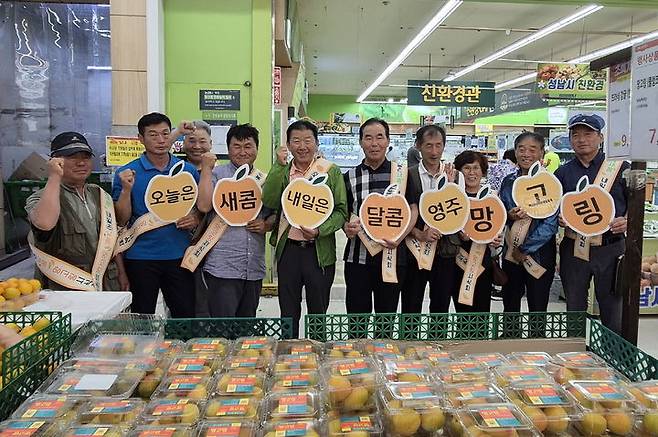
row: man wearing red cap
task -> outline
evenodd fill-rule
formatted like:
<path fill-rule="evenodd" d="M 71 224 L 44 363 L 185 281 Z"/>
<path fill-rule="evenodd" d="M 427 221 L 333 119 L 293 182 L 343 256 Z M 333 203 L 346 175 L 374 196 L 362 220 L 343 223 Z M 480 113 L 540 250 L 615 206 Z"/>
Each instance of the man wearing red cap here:
<path fill-rule="evenodd" d="M 35 275 L 46 288 L 60 290 L 66 289 L 85 290 L 128 290 L 129 286 L 120 255 L 111 260 L 116 237 L 116 223 L 111 198 L 99 186 L 85 183 L 91 172 L 93 151 L 83 134 L 75 132 L 65 132 L 56 136 L 51 143 L 51 158 L 48 164 L 48 180 L 45 187 L 27 198 L 25 209 L 32 228 L 31 247 L 36 258 L 37 269 Z"/>

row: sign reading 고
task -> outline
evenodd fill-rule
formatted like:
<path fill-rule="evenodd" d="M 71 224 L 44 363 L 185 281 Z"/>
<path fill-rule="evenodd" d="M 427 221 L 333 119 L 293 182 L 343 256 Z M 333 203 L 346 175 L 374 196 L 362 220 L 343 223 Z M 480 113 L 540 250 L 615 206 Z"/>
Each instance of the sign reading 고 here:
<path fill-rule="evenodd" d="M 157 175 L 150 180 L 145 193 L 145 202 L 148 210 L 163 222 L 175 222 L 189 214 L 196 202 L 198 193 L 197 184 L 191 173 L 183 171 L 185 162 L 181 161 L 172 166 L 168 175 Z"/>
<path fill-rule="evenodd" d="M 419 204 L 419 212 L 424 222 L 429 226 L 437 230 L 443 235 L 452 234 L 461 231 L 468 220 L 469 214 L 469 200 L 463 188 L 456 184 L 448 181 L 446 175 L 442 174 L 437 181 L 437 189 L 425 191 L 421 194 Z"/>
<path fill-rule="evenodd" d="M 283 192 L 281 199 L 282 209 L 288 222 L 295 228 L 305 227 L 315 229 L 328 219 L 332 212 L 334 207 L 334 201 L 332 193 L 330 189 L 326 184 L 327 174 L 318 174 L 311 180 L 300 178 L 291 181 Z"/>
<path fill-rule="evenodd" d="M 398 185 L 394 184 L 388 187 L 383 194 L 375 193 L 371 193 L 364 199 L 359 212 L 359 216 L 362 226 L 369 237 L 378 242 L 389 241 L 396 241 L 403 235 L 411 220 L 411 210 L 405 198 L 399 192 Z"/>
<path fill-rule="evenodd" d="M 253 177 L 249 176 L 250 167 L 247 163 L 237 169 L 233 177 L 220 179 L 216 184 L 213 195 L 213 206 L 218 215 L 230 226 L 244 226 L 257 217 L 262 207 L 262 191 L 260 186 Z"/>
<path fill-rule="evenodd" d="M 559 180 L 551 173 L 542 167 L 540 162 L 538 161 L 531 166 L 527 175 L 518 177 L 513 183 L 512 196 L 515 203 L 532 218 L 539 219 L 550 217 L 558 211 L 562 195 L 562 186 Z"/>
<path fill-rule="evenodd" d="M 578 182 L 576 191 L 564 194 L 561 204 L 561 214 L 566 224 L 577 233 L 586 237 L 590 237 L 600 235 L 609 230 L 610 224 L 615 216 L 615 208 L 614 201 L 609 192 L 603 189 L 598 185 L 590 184 L 587 176 L 583 176 Z"/>
<path fill-rule="evenodd" d="M 507 213 L 504 205 L 500 199 L 496 196 L 488 186 L 484 186 L 479 191 L 475 198 L 469 198 L 470 207 L 468 220 L 464 228 L 464 232 L 473 242 L 484 244 L 490 243 L 499 235 L 503 232 L 506 224 Z"/>

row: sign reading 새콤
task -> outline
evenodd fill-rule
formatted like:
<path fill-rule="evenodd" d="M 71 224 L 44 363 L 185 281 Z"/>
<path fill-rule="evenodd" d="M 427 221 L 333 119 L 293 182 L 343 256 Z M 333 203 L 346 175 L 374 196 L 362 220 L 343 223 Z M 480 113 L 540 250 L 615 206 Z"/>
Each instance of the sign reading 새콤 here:
<path fill-rule="evenodd" d="M 135 159 L 139 158 L 144 151 L 144 145 L 140 142 L 138 138 L 130 137 L 106 136 L 106 165 L 111 166 L 121 166 L 126 164 Z"/>
<path fill-rule="evenodd" d="M 631 105 L 631 136 L 632 140 L 631 151 L 631 158 L 635 160 L 644 160 L 653 161 L 658 159 L 658 119 L 655 114 L 658 107 L 658 38 L 633 46 L 631 65 L 631 76 L 632 80 L 631 91 L 632 100 Z"/>
<path fill-rule="evenodd" d="M 606 99 L 607 79 L 605 70 L 599 71 L 590 71 L 589 64 L 551 63 L 539 63 L 538 67 L 536 83 L 537 83 L 537 92 L 549 98 L 566 99 L 571 99 L 575 98 L 584 99 Z"/>
<path fill-rule="evenodd" d="M 408 80 L 407 92 L 408 105 L 427 106 L 445 106 L 468 107 L 495 107 L 495 83 L 491 82 L 475 82 L 453 81 L 448 82 L 427 80 Z"/>

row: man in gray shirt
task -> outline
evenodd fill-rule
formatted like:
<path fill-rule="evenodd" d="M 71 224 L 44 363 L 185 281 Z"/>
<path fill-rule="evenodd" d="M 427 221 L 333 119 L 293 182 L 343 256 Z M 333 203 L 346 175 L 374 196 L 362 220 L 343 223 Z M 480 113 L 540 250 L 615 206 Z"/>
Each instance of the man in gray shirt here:
<path fill-rule="evenodd" d="M 272 229 L 275 216 L 264 206 L 257 218 L 251 221 L 245 226 L 229 226 L 207 256 L 201 272 L 202 286 L 207 292 L 210 317 L 255 317 L 264 276 L 266 271 L 265 262 L 265 234 Z M 204 154 L 203 158 L 197 206 L 201 212 L 209 212 L 212 208 L 212 193 L 217 182 L 223 178 L 232 178 L 239 167 L 247 163 L 253 171 L 253 164 L 258 154 L 259 135 L 258 130 L 248 124 L 232 126 L 228 131 L 226 142 L 228 146 L 229 163 L 215 167 L 215 156 L 211 153 Z"/>

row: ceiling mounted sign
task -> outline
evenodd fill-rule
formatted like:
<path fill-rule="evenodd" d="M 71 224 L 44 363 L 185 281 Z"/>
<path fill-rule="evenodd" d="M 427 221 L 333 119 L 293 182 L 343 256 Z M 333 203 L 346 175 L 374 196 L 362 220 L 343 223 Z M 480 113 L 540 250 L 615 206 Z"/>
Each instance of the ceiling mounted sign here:
<path fill-rule="evenodd" d="M 495 82 L 453 81 L 409 80 L 407 88 L 407 104 L 419 106 L 443 106 L 466 107 L 495 107 Z"/>

